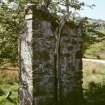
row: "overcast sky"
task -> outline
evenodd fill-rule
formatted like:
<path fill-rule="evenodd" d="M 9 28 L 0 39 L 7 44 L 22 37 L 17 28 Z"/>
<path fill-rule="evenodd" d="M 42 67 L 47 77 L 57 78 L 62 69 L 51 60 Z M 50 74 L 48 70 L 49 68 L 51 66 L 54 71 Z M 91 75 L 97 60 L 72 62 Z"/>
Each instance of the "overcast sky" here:
<path fill-rule="evenodd" d="M 80 16 L 85 16 L 95 19 L 100 19 L 105 20 L 105 0 L 81 0 L 79 1 L 83 1 L 87 4 L 94 4 L 97 6 L 92 9 L 88 9 L 90 8 L 85 7 L 83 11 L 82 9 L 80 13 L 82 15 Z"/>

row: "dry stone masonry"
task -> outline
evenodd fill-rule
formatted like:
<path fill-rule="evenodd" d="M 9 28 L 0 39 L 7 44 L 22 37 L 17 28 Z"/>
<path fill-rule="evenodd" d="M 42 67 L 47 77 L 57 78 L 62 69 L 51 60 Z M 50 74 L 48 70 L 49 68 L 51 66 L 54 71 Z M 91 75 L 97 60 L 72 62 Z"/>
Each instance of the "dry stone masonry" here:
<path fill-rule="evenodd" d="M 59 71 L 56 70 L 57 62 L 56 63 L 57 57 L 55 52 L 56 48 L 56 45 L 57 41 L 55 37 L 55 30 L 57 26 L 56 19 L 58 18 L 56 18 L 46 11 L 42 9 L 37 9 L 36 6 L 30 6 L 26 11 L 25 21 L 24 26 L 23 34 L 21 34 L 20 47 L 20 59 L 21 57 L 20 82 L 21 80 L 19 92 L 20 96 L 20 105 L 81 105 L 82 95 L 82 54 L 81 50 L 82 46 L 81 32 L 80 25 L 76 24 L 72 22 L 69 22 L 64 25 L 61 36 L 61 41 L 59 51 L 59 57 L 60 55 L 59 64 Z M 58 77 L 59 74 L 59 79 Z"/>

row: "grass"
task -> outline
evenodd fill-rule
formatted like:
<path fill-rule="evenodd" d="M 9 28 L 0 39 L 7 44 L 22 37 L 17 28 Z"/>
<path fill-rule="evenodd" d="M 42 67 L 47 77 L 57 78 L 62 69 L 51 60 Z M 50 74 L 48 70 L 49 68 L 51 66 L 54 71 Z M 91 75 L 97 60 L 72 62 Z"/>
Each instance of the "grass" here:
<path fill-rule="evenodd" d="M 92 61 L 88 62 L 90 61 L 85 61 L 83 64 L 83 78 L 84 76 L 83 81 L 83 86 L 85 89 L 89 86 L 88 85 L 90 82 L 99 83 L 103 84 L 105 81 L 105 64 L 102 64 L 91 62 Z"/>
<path fill-rule="evenodd" d="M 18 84 L 17 83 L 13 83 L 12 85 L 8 83 L 9 84 L 5 83 L 1 83 L 3 84 L 0 84 L 1 89 L 0 87 L 0 94 L 1 92 L 0 97 L 0 105 L 17 105 L 18 103 L 18 91 L 17 93 L 18 89 Z M 12 93 L 9 100 L 7 97 L 7 96 L 9 92 L 13 92 Z"/>
<path fill-rule="evenodd" d="M 104 41 L 95 43 L 90 46 L 85 50 L 84 57 L 86 58 L 90 58 L 101 59 L 105 59 L 105 39 Z"/>
<path fill-rule="evenodd" d="M 4 64 L 3 68 L 1 65 L 0 72 L 0 105 L 18 105 L 18 74 L 16 69 L 18 69 L 16 67 L 10 64 L 6 64 L 6 67 Z M 7 98 L 7 97 L 10 92 L 11 94 L 9 98 Z"/>
<path fill-rule="evenodd" d="M 105 105 L 105 65 L 103 64 L 94 63 L 86 61 L 84 62 L 83 63 L 83 81 L 84 97 L 84 104 L 82 105 Z M 17 73 L 18 74 L 16 70 L 13 71 L 7 70 L 6 69 L 1 72 L 0 70 L 0 105 L 18 105 L 18 77 Z M 7 96 L 9 92 L 13 92 L 12 93 L 9 100 L 8 98 L 7 100 Z M 15 67 L 11 67 L 12 69 Z"/>
<path fill-rule="evenodd" d="M 101 64 L 89 62 L 84 62 L 83 65 L 83 69 L 84 67 L 83 72 L 83 78 L 84 76 L 83 81 L 84 95 L 85 101 L 84 105 L 105 105 L 105 64 Z"/>

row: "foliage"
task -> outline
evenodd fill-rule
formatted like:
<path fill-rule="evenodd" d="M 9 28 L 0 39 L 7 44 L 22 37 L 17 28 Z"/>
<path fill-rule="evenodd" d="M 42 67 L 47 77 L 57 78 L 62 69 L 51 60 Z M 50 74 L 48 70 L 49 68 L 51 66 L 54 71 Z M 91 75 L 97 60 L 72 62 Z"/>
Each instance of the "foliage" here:
<path fill-rule="evenodd" d="M 23 13 L 19 10 L 15 10 L 15 11 L 11 9 L 8 8 L 7 5 L 4 4 L 0 6 L 0 21 L 1 19 L 0 26 L 0 50 L 1 48 L 0 53 L 0 61 L 7 60 L 14 62 L 18 59 L 17 58 L 18 53 L 17 48 L 19 33 L 21 28 L 21 24 Z"/>
<path fill-rule="evenodd" d="M 80 9 L 80 6 L 84 5 L 82 4 L 84 3 L 79 3 L 79 1 L 75 0 L 59 0 L 61 1 L 57 0 L 34 0 L 30 1 L 26 0 L 18 0 L 14 2 L 10 1 L 12 0 L 7 0 L 9 1 L 5 3 L 5 2 L 0 5 L 0 21 L 1 19 L 0 26 L 0 50 L 1 48 L 0 53 L 0 62 L 2 62 L 6 60 L 8 60 L 12 62 L 16 62 L 18 57 L 18 44 L 19 32 L 21 31 L 22 27 L 22 23 L 24 20 L 24 12 L 25 14 L 24 9 L 26 4 L 29 3 L 33 3 L 39 6 L 46 8 L 48 8 L 50 12 L 55 14 L 59 13 L 63 15 L 58 15 L 60 16 L 65 15 L 66 17 L 68 11 L 69 12 L 71 13 L 69 9 L 69 7 L 71 7 L 75 9 Z M 61 6 L 65 7 L 62 10 Z M 61 16 L 60 20 L 62 18 Z M 16 5 L 16 9 L 15 7 Z"/>
<path fill-rule="evenodd" d="M 86 18 L 85 17 L 83 24 L 83 30 L 82 34 L 83 42 L 83 51 L 85 54 L 86 50 L 86 49 L 90 48 L 91 45 L 101 42 L 105 40 L 105 22 L 101 20 L 97 20 L 93 19 L 94 20 Z"/>
<path fill-rule="evenodd" d="M 85 94 L 85 98 L 86 104 L 84 105 L 105 105 L 105 98 L 104 100 L 105 96 L 105 85 L 97 84 L 96 84 L 94 88 L 91 84 L 91 86 L 86 92 L 85 90 L 84 96 Z"/>
<path fill-rule="evenodd" d="M 47 9 L 56 16 L 58 15 L 59 17 L 58 25 L 62 21 L 62 17 L 64 21 L 68 21 L 70 20 L 75 21 L 74 18 L 74 12 L 70 9 L 73 8 L 76 12 L 76 10 L 80 10 L 85 5 L 82 1 L 82 3 L 77 0 L 30 0 L 32 1 L 24 0 L 19 0 L 15 1 L 15 6 L 17 3 L 17 7 L 16 8 L 13 6 L 10 7 L 10 4 L 13 2 L 10 0 L 8 0 L 8 2 L 7 4 L 3 3 L 4 4 L 0 5 L 0 21 L 1 19 L 0 26 L 0 58 L 0 62 L 2 62 L 6 60 L 8 60 L 12 62 L 16 62 L 18 58 L 18 42 L 19 34 L 22 28 L 22 24 L 24 20 L 24 16 L 25 12 L 24 13 L 25 5 L 29 3 L 34 3 L 34 4 Z M 104 40 L 105 38 L 103 33 L 99 31 L 96 30 L 96 28 L 98 24 L 96 23 L 89 23 L 86 18 L 81 21 L 84 23 L 84 24 L 82 36 L 83 38 L 83 49 L 84 53 L 85 51 L 89 46 L 95 42 Z"/>

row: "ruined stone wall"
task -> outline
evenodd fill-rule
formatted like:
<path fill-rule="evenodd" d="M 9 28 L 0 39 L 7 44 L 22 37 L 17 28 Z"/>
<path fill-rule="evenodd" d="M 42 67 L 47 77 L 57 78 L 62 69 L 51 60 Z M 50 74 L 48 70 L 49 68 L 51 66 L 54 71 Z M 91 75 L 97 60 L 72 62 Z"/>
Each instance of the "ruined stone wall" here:
<path fill-rule="evenodd" d="M 81 30 L 79 26 L 73 23 L 66 23 L 62 31 L 61 38 L 60 50 L 59 55 L 60 53 L 60 59 L 59 61 L 60 67 L 59 71 L 56 71 L 56 64 L 57 66 L 56 59 L 57 61 L 55 49 L 56 51 L 56 45 L 57 41 L 55 37 L 55 28 L 57 27 L 57 23 L 49 13 L 39 10 L 35 10 L 37 9 L 32 7 L 27 11 L 32 11 L 28 13 L 28 18 L 26 18 L 26 24 L 25 26 L 27 31 L 24 32 L 23 37 L 22 35 L 23 40 L 21 40 L 21 71 L 21 86 L 22 88 L 20 92 L 21 95 L 20 102 L 22 101 L 22 104 L 19 105 L 72 105 L 81 105 L 82 93 L 82 55 L 81 48 L 82 44 L 81 35 Z M 21 93 L 26 89 L 28 95 L 30 93 L 29 97 L 22 94 Z M 28 104 L 23 104 L 26 102 L 25 98 L 29 101 L 27 101 Z M 57 78 L 57 76 L 60 72 L 60 78 Z M 30 13 L 31 13 L 33 17 L 31 19 L 30 17 Z M 23 88 L 27 86 L 25 89 Z"/>

